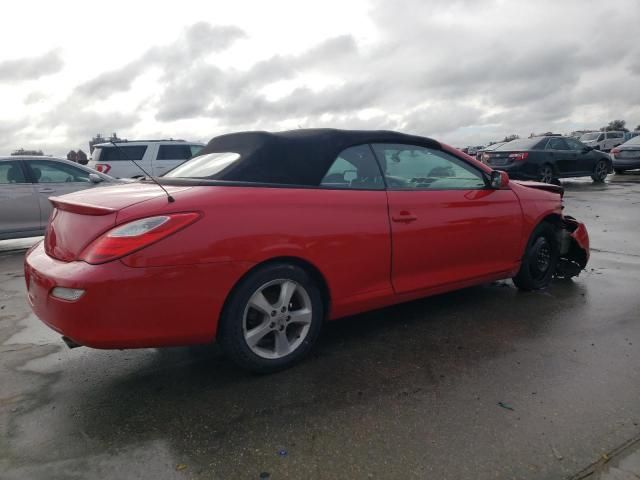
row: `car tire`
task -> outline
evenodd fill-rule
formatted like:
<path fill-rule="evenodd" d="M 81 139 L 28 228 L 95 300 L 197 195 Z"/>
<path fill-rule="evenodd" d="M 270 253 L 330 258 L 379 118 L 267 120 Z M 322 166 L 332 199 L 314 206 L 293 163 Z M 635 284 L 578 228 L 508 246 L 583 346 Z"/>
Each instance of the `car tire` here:
<path fill-rule="evenodd" d="M 303 358 L 312 348 L 320 333 L 324 319 L 324 306 L 320 290 L 309 274 L 298 266 L 282 263 L 275 263 L 260 267 L 243 279 L 233 291 L 226 303 L 219 325 L 218 340 L 227 356 L 240 367 L 256 373 L 269 373 L 288 368 Z"/>
<path fill-rule="evenodd" d="M 615 169 L 615 173 L 618 174 L 625 174 L 626 172 L 626 170 L 622 169 Z"/>
<path fill-rule="evenodd" d="M 604 183 L 607 176 L 610 170 L 609 164 L 606 160 L 602 159 L 596 163 L 593 173 L 591 177 L 594 183 Z"/>
<path fill-rule="evenodd" d="M 518 289 L 526 291 L 537 290 L 545 288 L 549 285 L 555 273 L 558 262 L 559 254 L 559 249 L 556 237 L 556 230 L 551 224 L 544 222 L 537 227 L 531 235 L 522 259 L 520 268 L 517 274 L 512 280 Z"/>
<path fill-rule="evenodd" d="M 544 163 L 546 164 L 541 165 L 538 172 L 538 180 L 543 183 L 551 184 L 555 178 L 554 170 L 552 165 L 548 163 Z"/>

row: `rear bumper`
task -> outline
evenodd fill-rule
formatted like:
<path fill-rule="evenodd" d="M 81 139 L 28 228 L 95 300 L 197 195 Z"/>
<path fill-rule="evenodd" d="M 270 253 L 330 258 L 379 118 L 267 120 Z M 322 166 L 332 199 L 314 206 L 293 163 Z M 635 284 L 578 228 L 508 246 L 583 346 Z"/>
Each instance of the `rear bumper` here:
<path fill-rule="evenodd" d="M 624 168 L 625 169 L 640 169 L 640 158 L 636 159 L 622 159 L 614 158 L 612 162 L 613 164 L 613 168 L 616 169 Z"/>
<path fill-rule="evenodd" d="M 247 268 L 247 264 L 227 263 L 141 268 L 128 267 L 118 260 L 100 265 L 90 265 L 81 261 L 63 262 L 47 256 L 41 243 L 26 254 L 25 261 L 25 278 L 27 285 L 29 302 L 35 314 L 52 329 L 79 344 L 96 348 L 128 348 L 182 345 L 210 342 L 214 339 L 221 310 L 228 293 Z M 51 292 L 55 286 L 85 290 L 84 294 L 76 301 L 61 300 L 52 296 Z"/>

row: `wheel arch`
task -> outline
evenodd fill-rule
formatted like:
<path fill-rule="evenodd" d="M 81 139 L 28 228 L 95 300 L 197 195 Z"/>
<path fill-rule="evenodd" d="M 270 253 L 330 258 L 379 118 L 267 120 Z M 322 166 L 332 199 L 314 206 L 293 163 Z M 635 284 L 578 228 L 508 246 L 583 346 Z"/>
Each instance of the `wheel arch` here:
<path fill-rule="evenodd" d="M 331 306 L 331 293 L 325 277 L 318 267 L 306 259 L 294 256 L 279 256 L 264 260 L 254 265 L 241 276 L 233 285 L 226 297 L 220 314 L 220 318 L 224 315 L 228 307 L 230 300 L 242 282 L 255 271 L 268 265 L 275 264 L 288 264 L 297 266 L 307 272 L 316 283 L 321 293 L 323 303 L 324 317 L 328 318 Z M 217 325 L 215 335 L 217 336 L 223 333 L 220 328 L 220 323 L 219 319 Z"/>

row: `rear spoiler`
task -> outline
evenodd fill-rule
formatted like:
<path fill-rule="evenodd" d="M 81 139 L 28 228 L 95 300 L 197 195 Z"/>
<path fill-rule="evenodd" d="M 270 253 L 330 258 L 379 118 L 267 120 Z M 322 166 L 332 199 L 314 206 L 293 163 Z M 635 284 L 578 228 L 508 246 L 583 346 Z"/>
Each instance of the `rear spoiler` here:
<path fill-rule="evenodd" d="M 82 203 L 73 202 L 59 197 L 50 197 L 49 199 L 53 206 L 59 210 L 61 210 L 79 214 L 95 216 L 102 216 L 117 212 L 117 210 L 113 208 L 98 206 Z"/>

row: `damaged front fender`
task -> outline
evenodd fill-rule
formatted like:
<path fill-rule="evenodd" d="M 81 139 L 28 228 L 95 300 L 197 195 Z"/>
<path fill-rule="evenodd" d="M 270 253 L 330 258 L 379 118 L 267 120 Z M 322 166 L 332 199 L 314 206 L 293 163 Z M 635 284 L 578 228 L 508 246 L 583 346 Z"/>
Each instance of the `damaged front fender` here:
<path fill-rule="evenodd" d="M 589 241 L 589 237 L 585 225 L 579 222 L 575 218 L 568 216 L 562 217 L 562 225 L 558 233 L 558 242 L 560 254 L 555 276 L 559 278 L 570 278 L 578 275 L 586 266 L 590 256 Z"/>

